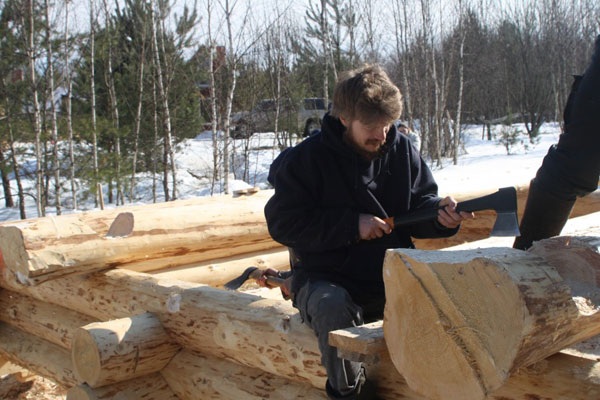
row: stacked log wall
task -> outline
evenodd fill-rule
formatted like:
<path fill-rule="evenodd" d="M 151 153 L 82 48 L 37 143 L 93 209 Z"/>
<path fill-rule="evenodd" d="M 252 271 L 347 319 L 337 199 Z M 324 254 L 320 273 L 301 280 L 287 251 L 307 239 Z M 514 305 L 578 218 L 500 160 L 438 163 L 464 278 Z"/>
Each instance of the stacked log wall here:
<path fill-rule="evenodd" d="M 161 387 L 166 387 L 166 398 L 189 398 L 201 382 L 204 398 L 262 398 L 269 394 L 274 398 L 287 398 L 277 388 L 287 386 L 300 398 L 324 398 L 325 371 L 320 364 L 320 356 L 314 334 L 303 324 L 289 302 L 224 291 L 206 285 L 178 280 L 170 277 L 185 277 L 218 286 L 238 274 L 249 264 L 284 269 L 287 265 L 287 252 L 270 239 L 262 221 L 263 229 L 238 247 L 231 230 L 224 229 L 215 241 L 207 241 L 210 250 L 201 256 L 206 258 L 187 267 L 188 257 L 165 250 L 168 256 L 141 262 L 135 262 L 136 256 L 124 262 L 118 261 L 109 265 L 97 260 L 74 269 L 53 267 L 42 273 L 36 272 L 24 279 L 24 269 L 0 267 L 0 286 L 10 290 L 0 290 L 0 320 L 5 321 L 0 327 L 0 337 L 13 338 L 0 346 L 0 356 L 23 365 L 64 385 L 73 387 L 69 399 L 117 399 L 116 393 L 129 390 L 131 400 L 143 392 L 137 385 L 150 377 L 162 377 L 152 381 Z M 97 389 L 85 384 L 75 372 L 69 349 L 74 331 L 92 323 L 104 323 L 117 319 L 130 319 L 151 311 L 176 346 L 184 349 L 168 357 L 171 361 L 160 368 L 162 376 L 151 370 L 134 379 L 127 373 L 115 372 L 116 379 L 99 380 Z M 518 372 L 496 393 L 504 393 L 502 399 L 517 399 L 523 393 L 557 393 L 557 385 L 546 391 L 534 387 L 555 374 L 561 379 L 575 379 L 586 395 L 599 393 L 597 379 L 559 373 L 573 365 L 595 371 L 600 367 L 574 358 L 562 358 L 560 362 L 549 361 L 547 369 L 538 377 L 532 377 L 532 371 Z M 396 371 L 389 357 L 383 354 L 378 365 L 371 365 L 372 377 L 377 380 L 382 398 L 422 399 Z M 110 216 L 88 215 L 81 220 L 94 232 L 96 243 L 109 240 L 115 243 L 128 238 L 105 239 L 101 236 L 120 210 L 112 210 Z M 21 357 L 22 347 L 17 346 L 18 338 L 27 338 L 38 359 L 27 352 Z M 52 324 L 53 316 L 60 315 L 66 321 L 63 326 Z M 223 259 L 231 247 L 239 248 L 240 254 Z M 122 269 L 102 270 L 117 265 L 156 275 Z M 167 208 L 162 206 L 146 214 L 148 219 L 154 213 Z M 467 238 L 471 238 L 471 229 L 464 226 Z M 224 216 L 216 230 L 227 224 Z M 491 229 L 492 222 L 482 218 L 485 225 Z M 420 246 L 435 248 L 424 241 Z M 191 251 L 184 245 L 179 251 Z M 473 237 L 488 234 L 476 232 Z"/>

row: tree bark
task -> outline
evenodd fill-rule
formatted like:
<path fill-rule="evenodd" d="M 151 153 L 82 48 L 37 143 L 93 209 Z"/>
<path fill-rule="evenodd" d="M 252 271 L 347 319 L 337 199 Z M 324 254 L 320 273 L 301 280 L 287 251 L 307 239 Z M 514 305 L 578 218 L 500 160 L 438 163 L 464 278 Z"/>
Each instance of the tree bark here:
<path fill-rule="evenodd" d="M 167 156 L 170 160 L 170 164 L 173 178 L 173 195 L 171 200 L 176 200 L 176 170 L 173 151 L 170 113 L 167 94 L 166 95 L 165 85 L 163 81 L 163 75 L 161 63 L 159 55 L 157 36 L 157 28 L 158 24 L 155 16 L 154 1 L 151 7 L 151 15 L 152 35 L 154 56 L 159 94 L 160 104 L 162 110 L 163 120 L 163 124 L 165 131 L 165 162 L 167 162 Z M 165 201 L 169 201 L 168 189 L 165 193 Z"/>
<path fill-rule="evenodd" d="M 414 390 L 431 399 L 459 398 L 464 399 L 482 399 L 503 385 L 509 376 L 521 368 L 543 359 L 570 345 L 600 334 L 600 291 L 597 274 L 600 269 L 599 237 L 554 242 L 543 248 L 547 255 L 553 246 L 569 258 L 569 269 L 557 270 L 549 265 L 557 253 L 553 251 L 547 260 L 530 252 L 498 248 L 469 251 L 441 252 L 404 249 L 389 250 L 384 263 L 384 277 L 387 299 L 384 322 L 384 332 L 388 349 L 395 366 Z"/>
<path fill-rule="evenodd" d="M 9 134 L 9 140 L 11 152 L 11 159 L 16 180 L 19 200 L 19 205 L 20 215 L 21 219 L 26 219 L 25 196 L 21 180 L 20 174 L 20 170 L 19 165 L 16 158 L 16 152 L 14 144 L 14 138 L 12 126 L 12 121 L 10 115 L 7 115 L 7 122 Z"/>
<path fill-rule="evenodd" d="M 101 387 L 95 389 L 85 384 L 78 385 L 73 387 L 67 391 L 67 399 L 70 400 L 180 400 L 173 392 L 163 377 L 159 374 L 155 373 L 131 380 Z"/>
<path fill-rule="evenodd" d="M 5 290 L 0 290 L 0 320 L 5 322 L 23 331 L 69 350 L 71 349 L 72 334 L 73 330 L 94 321 L 94 319 L 84 314 L 56 305 L 50 304 L 16 292 Z"/>
<path fill-rule="evenodd" d="M 7 167 L 6 162 L 7 161 L 4 155 L 4 149 L 0 153 L 0 172 L 5 200 L 5 208 L 14 207 L 14 203 L 11 190 L 10 184 L 10 180 L 6 171 Z"/>
<path fill-rule="evenodd" d="M 35 284 L 60 276 L 128 265 L 137 264 L 136 268 L 155 269 L 167 266 L 183 265 L 245 253 L 279 247 L 269 236 L 263 213 L 264 204 L 273 192 L 266 191 L 225 201 L 222 196 L 181 201 L 176 204 L 162 204 L 128 207 L 110 211 L 99 211 L 32 220 L 26 224 L 6 224 L 0 228 L 0 247 L 7 267 L 16 272 L 22 283 Z M 133 213 L 135 225 L 132 233 L 128 237 L 106 238 L 107 230 L 119 211 Z"/>
<path fill-rule="evenodd" d="M 59 145 L 56 106 L 54 97 L 55 93 L 53 57 L 53 51 L 51 43 L 52 39 L 51 34 L 51 27 L 49 15 L 49 1 L 45 0 L 45 7 L 44 7 L 46 27 L 46 36 L 47 66 L 48 80 L 50 96 L 51 130 L 51 135 L 53 143 L 53 156 L 52 167 L 54 171 L 55 187 L 55 202 L 57 215 L 61 215 L 62 211 L 61 206 L 60 163 L 58 147 Z"/>
<path fill-rule="evenodd" d="M 256 368 L 249 368 L 224 359 L 197 354 L 184 349 L 160 372 L 181 400 L 212 399 L 232 399 L 257 400 L 266 399 L 277 400 L 300 399 L 327 399 L 325 392 L 309 385 L 295 382 Z"/>
<path fill-rule="evenodd" d="M 70 52 L 68 31 L 69 19 L 69 7 L 68 0 L 66 0 L 65 3 L 65 79 L 67 87 L 66 105 L 67 129 L 69 140 L 70 177 L 71 189 L 72 208 L 77 211 L 78 207 L 78 203 L 77 188 L 75 176 L 75 157 L 73 131 L 72 120 L 72 71 L 70 67 Z"/>
<path fill-rule="evenodd" d="M 138 79 L 138 102 L 135 119 L 134 138 L 134 151 L 132 161 L 132 169 L 130 193 L 129 194 L 130 202 L 134 202 L 135 188 L 135 177 L 136 171 L 140 129 L 144 88 L 144 77 L 145 55 L 146 38 L 145 27 L 142 36 L 142 45 L 140 59 L 140 63 Z"/>
<path fill-rule="evenodd" d="M 92 130 L 92 142 L 93 164 L 94 181 L 98 186 L 99 182 L 98 153 L 97 138 L 96 104 L 95 83 L 95 37 L 96 19 L 95 0 L 89 0 L 90 8 L 90 86 L 91 108 Z M 102 196 L 102 192 L 97 192 L 94 200 L 95 204 L 96 208 L 101 201 Z"/>
<path fill-rule="evenodd" d="M 103 322 L 97 322 L 86 325 L 74 331 L 72 345 L 72 358 L 75 375 L 82 382 L 87 383 L 90 387 L 95 388 L 140 377 L 159 371 L 170 361 L 180 348 L 166 333 L 157 317 L 150 313 L 145 313 L 131 317 Z"/>
<path fill-rule="evenodd" d="M 45 210 L 42 206 L 42 198 L 43 194 L 42 187 L 42 182 L 43 174 L 42 167 L 41 140 L 42 126 L 41 128 L 40 108 L 38 98 L 38 92 L 36 79 L 35 64 L 37 59 L 36 54 L 37 52 L 34 40 L 35 27 L 33 14 L 34 10 L 33 4 L 34 0 L 28 0 L 27 5 L 28 10 L 26 14 L 28 18 L 28 36 L 27 53 L 29 64 L 29 68 L 30 82 L 33 100 L 33 110 L 34 114 L 33 119 L 34 124 L 35 140 L 36 168 L 36 204 L 38 217 L 45 216 Z M 26 25 L 24 19 L 24 15 L 22 23 L 25 29 Z"/>

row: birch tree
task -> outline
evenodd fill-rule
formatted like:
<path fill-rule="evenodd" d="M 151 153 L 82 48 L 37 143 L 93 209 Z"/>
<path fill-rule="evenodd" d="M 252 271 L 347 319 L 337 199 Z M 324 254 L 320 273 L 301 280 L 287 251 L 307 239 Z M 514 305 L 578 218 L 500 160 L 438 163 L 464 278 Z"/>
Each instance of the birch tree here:
<path fill-rule="evenodd" d="M 35 138 L 36 176 L 36 203 L 37 213 L 39 217 L 45 216 L 45 210 L 42 206 L 43 202 L 42 200 L 43 192 L 42 188 L 43 182 L 42 158 L 41 145 L 41 136 L 42 132 L 40 110 L 38 95 L 36 67 L 37 55 L 37 46 L 35 38 L 36 32 L 36 28 L 34 16 L 34 0 L 27 0 L 24 4 L 26 8 L 22 14 L 22 24 L 27 32 L 27 38 L 26 51 L 29 64 L 29 77 L 33 108 L 33 123 Z"/>
<path fill-rule="evenodd" d="M 159 25 L 156 16 L 155 4 L 153 1 L 151 9 L 151 28 L 152 42 L 154 57 L 154 62 L 158 92 L 158 99 L 161 110 L 161 114 L 163 119 L 163 126 L 165 134 L 164 141 L 164 149 L 165 173 L 164 177 L 165 193 L 165 201 L 171 200 L 168 190 L 168 179 L 167 172 L 168 159 L 170 162 L 173 179 L 173 194 L 172 199 L 176 200 L 176 186 L 177 188 L 176 174 L 171 129 L 171 121 L 167 95 L 166 92 L 162 66 L 159 54 L 157 32 Z"/>
<path fill-rule="evenodd" d="M 72 91 L 73 87 L 72 82 L 72 74 L 70 58 L 71 53 L 70 49 L 69 34 L 68 25 L 69 27 L 69 0 L 65 0 L 65 24 L 64 47 L 65 62 L 64 69 L 65 81 L 67 90 L 66 101 L 66 110 L 67 128 L 69 144 L 69 162 L 71 190 L 72 206 L 74 210 L 78 209 L 77 187 L 75 173 L 75 159 L 72 116 Z"/>
<path fill-rule="evenodd" d="M 53 157 L 52 168 L 54 172 L 55 188 L 55 203 L 57 215 L 61 215 L 61 196 L 60 173 L 59 144 L 57 117 L 56 105 L 54 97 L 56 91 L 54 77 L 54 54 L 52 46 L 52 25 L 50 19 L 49 12 L 50 8 L 49 1 L 45 0 L 44 10 L 46 34 L 45 40 L 46 44 L 47 80 L 48 79 L 50 103 L 51 123 L 51 134 L 53 145 Z"/>
<path fill-rule="evenodd" d="M 98 153 L 97 132 L 96 90 L 95 85 L 95 35 L 97 23 L 96 6 L 96 0 L 89 0 L 90 13 L 89 17 L 90 29 L 90 86 L 91 115 L 92 129 L 92 151 L 94 186 L 99 183 Z M 94 199 L 95 207 L 98 207 L 102 194 L 98 189 Z"/>

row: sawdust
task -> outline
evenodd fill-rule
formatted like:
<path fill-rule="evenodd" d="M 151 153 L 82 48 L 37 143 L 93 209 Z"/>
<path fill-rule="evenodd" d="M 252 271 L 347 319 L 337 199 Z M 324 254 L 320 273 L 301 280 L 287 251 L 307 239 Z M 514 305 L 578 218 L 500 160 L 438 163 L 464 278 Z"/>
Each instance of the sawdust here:
<path fill-rule="evenodd" d="M 52 381 L 35 374 L 27 370 L 10 363 L 7 363 L 0 368 L 0 399 L 7 400 L 65 400 L 67 389 L 57 384 Z"/>

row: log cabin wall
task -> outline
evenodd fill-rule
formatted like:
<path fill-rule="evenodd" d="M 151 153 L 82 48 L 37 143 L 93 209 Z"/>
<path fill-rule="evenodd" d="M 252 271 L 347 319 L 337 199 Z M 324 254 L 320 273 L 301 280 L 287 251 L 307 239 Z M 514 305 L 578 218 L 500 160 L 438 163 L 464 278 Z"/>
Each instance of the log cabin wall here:
<path fill-rule="evenodd" d="M 265 192 L 233 199 L 206 199 L 81 214 L 77 217 L 65 216 L 28 221 L 25 225 L 5 224 L 0 228 L 0 249 L 15 253 L 10 265 L 0 265 L 0 355 L 70 388 L 67 399 L 165 399 L 220 398 L 224 399 L 297 398 L 326 398 L 323 389 L 326 377 L 313 333 L 305 327 L 289 302 L 215 288 L 240 274 L 248 265 L 285 269 L 288 265 L 287 251 L 269 238 L 261 209 L 271 193 Z M 502 399 L 518 399 L 524 391 L 546 397 L 563 389 L 554 384 L 541 389 L 536 386 L 555 375 L 574 380 L 581 390 L 567 398 L 600 398 L 598 366 L 575 357 L 549 358 L 548 367 L 538 378 L 532 378 L 531 371 L 517 371 L 497 392 Z M 426 399 L 411 389 L 392 363 L 387 351 L 383 351 L 377 363 L 370 367 L 382 398 Z M 478 216 L 472 226 L 464 225 L 454 241 L 442 242 L 418 241 L 417 246 L 426 250 L 486 237 L 493 223 L 493 216 Z M 131 237 L 105 238 L 111 223 L 120 212 L 132 212 L 135 223 Z M 578 201 L 573 214 L 578 215 L 598 210 L 599 195 L 595 193 L 585 201 Z M 589 375 L 576 377 L 558 372 L 571 367 L 589 369 Z M 77 371 L 76 363 L 94 365 L 95 371 L 87 375 Z M 519 188 L 519 203 L 524 204 L 527 188 Z M 76 348 L 71 345 L 76 332 L 82 344 Z M 16 236 L 24 249 L 14 250 Z M 108 244 L 114 252 L 99 251 Z M 460 201 L 479 194 L 456 197 Z"/>

